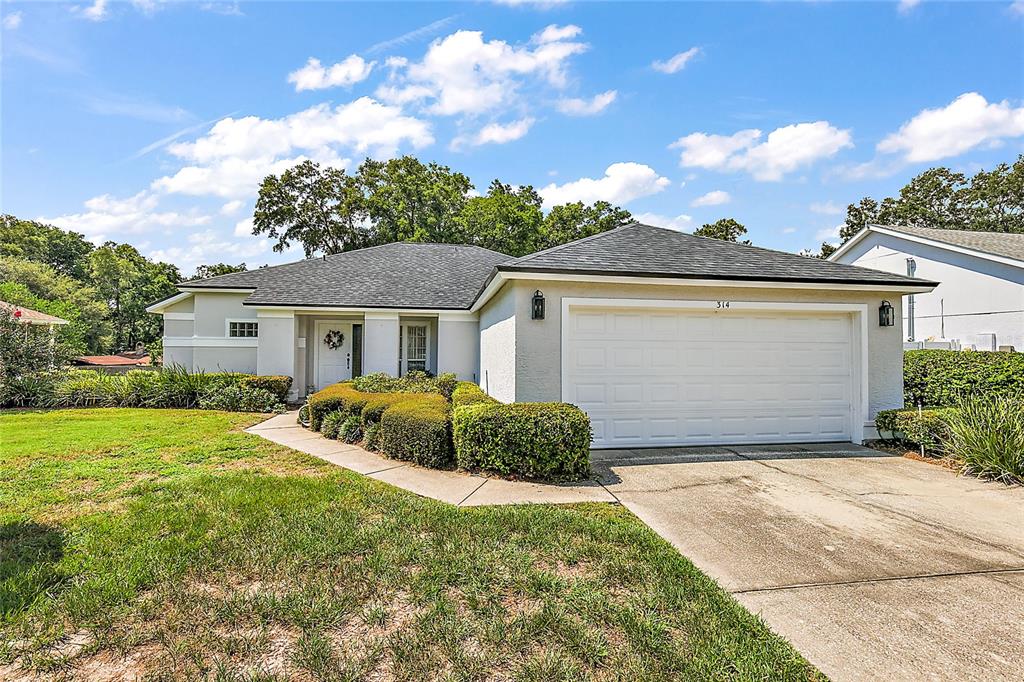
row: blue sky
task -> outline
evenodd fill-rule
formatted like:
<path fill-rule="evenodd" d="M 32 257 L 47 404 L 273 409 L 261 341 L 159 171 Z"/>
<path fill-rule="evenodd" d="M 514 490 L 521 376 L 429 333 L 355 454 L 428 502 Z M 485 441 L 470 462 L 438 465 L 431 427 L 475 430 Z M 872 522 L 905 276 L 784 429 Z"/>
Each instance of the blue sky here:
<path fill-rule="evenodd" d="M 727 215 L 743 222 L 755 244 L 792 251 L 817 246 L 841 224 L 847 202 L 893 194 L 915 174 L 935 164 L 969 172 L 1014 160 L 1024 146 L 1024 3 L 864 2 L 673 3 L 485 2 L 442 3 L 92 2 L 79 4 L 2 2 L 2 211 L 75 229 L 95 240 L 129 241 L 149 256 L 177 263 L 186 273 L 202 262 L 276 263 L 300 256 L 272 253 L 268 242 L 248 234 L 258 180 L 304 158 L 354 168 L 362 158 L 409 153 L 465 171 L 483 192 L 491 179 L 536 186 L 548 203 L 603 198 L 622 205 L 647 222 L 688 230 Z"/>

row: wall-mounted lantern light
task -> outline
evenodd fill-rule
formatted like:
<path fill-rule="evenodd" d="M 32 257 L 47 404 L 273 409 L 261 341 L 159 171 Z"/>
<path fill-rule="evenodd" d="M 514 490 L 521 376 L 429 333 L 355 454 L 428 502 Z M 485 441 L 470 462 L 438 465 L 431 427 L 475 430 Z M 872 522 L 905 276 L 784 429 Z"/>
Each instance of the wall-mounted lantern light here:
<path fill-rule="evenodd" d="M 879 308 L 879 326 L 884 327 L 894 326 L 895 323 L 893 307 L 888 300 L 883 300 Z"/>
<path fill-rule="evenodd" d="M 545 316 L 545 299 L 543 294 L 540 290 L 536 290 L 532 298 L 532 319 L 537 320 L 542 320 Z"/>

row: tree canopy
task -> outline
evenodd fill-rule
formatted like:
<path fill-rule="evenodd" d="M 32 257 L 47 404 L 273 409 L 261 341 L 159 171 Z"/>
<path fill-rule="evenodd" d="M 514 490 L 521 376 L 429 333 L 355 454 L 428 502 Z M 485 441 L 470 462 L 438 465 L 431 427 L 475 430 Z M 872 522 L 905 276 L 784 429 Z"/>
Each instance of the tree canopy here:
<path fill-rule="evenodd" d="M 733 218 L 722 218 L 713 223 L 705 224 L 693 232 L 695 236 L 705 237 L 751 245 L 750 239 L 739 242 L 740 237 L 746 234 L 748 229 Z"/>
<path fill-rule="evenodd" d="M 239 272 L 243 272 L 247 270 L 246 264 L 244 262 L 237 265 L 233 265 L 221 263 L 197 266 L 195 273 L 189 280 L 195 280 L 204 279 L 217 276 Z"/>

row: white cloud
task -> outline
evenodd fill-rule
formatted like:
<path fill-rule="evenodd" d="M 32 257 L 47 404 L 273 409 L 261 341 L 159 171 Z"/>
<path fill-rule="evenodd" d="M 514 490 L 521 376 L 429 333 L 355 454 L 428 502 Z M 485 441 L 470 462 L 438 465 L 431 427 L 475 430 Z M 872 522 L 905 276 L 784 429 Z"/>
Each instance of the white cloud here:
<path fill-rule="evenodd" d="M 232 233 L 236 236 L 251 236 L 254 224 L 253 217 L 249 217 L 237 222 Z"/>
<path fill-rule="evenodd" d="M 994 147 L 1000 145 L 1003 139 L 1024 136 L 1024 107 L 1013 108 L 1008 100 L 990 103 L 975 91 L 961 95 L 948 105 L 941 108 L 924 110 L 902 125 L 898 131 L 887 136 L 876 146 L 880 153 L 901 154 L 907 163 L 926 162 L 959 155 L 978 146 Z"/>
<path fill-rule="evenodd" d="M 487 144 L 504 144 L 521 138 L 526 135 L 535 120 L 528 117 L 505 124 L 493 123 L 484 126 L 477 134 L 467 137 L 456 137 L 452 143 L 452 148 L 457 149 L 467 144 L 475 146 Z"/>
<path fill-rule="evenodd" d="M 50 218 L 42 217 L 39 221 L 80 232 L 96 244 L 120 234 L 136 234 L 159 228 L 172 229 L 209 224 L 211 217 L 193 210 L 185 213 L 170 211 L 157 211 L 159 197 L 145 190 L 131 197 L 119 199 L 106 194 L 86 200 L 83 212 L 63 215 Z"/>
<path fill-rule="evenodd" d="M 691 207 L 713 206 L 725 204 L 732 200 L 728 192 L 721 190 L 713 190 L 699 197 L 691 202 Z"/>
<path fill-rule="evenodd" d="M 253 116 L 221 119 L 203 136 L 194 141 L 171 144 L 167 149 L 173 155 L 190 163 L 174 174 L 155 180 L 152 187 L 168 192 L 238 198 L 254 194 L 259 181 L 268 173 L 279 173 L 289 166 L 307 159 L 344 168 L 349 162 L 339 154 L 339 148 L 380 157 L 393 156 L 402 144 L 418 149 L 434 142 L 429 123 L 403 114 L 399 108 L 382 104 L 370 98 L 364 97 L 334 108 L 324 103 L 278 119 L 265 119 Z"/>
<path fill-rule="evenodd" d="M 347 87 L 364 80 L 369 76 L 376 62 L 366 62 L 361 56 L 353 54 L 342 61 L 325 68 L 318 59 L 311 57 L 303 67 L 290 73 L 287 80 L 295 85 L 296 92 L 323 89 L 342 86 Z"/>
<path fill-rule="evenodd" d="M 107 0 L 94 0 L 93 4 L 88 6 L 76 6 L 72 7 L 72 11 L 76 13 L 83 18 L 92 21 L 102 21 L 106 19 L 108 15 L 107 6 Z"/>
<path fill-rule="evenodd" d="M 674 229 L 680 231 L 688 231 L 692 226 L 692 217 L 683 213 L 674 217 L 648 212 L 633 214 L 633 219 L 643 224 Z"/>
<path fill-rule="evenodd" d="M 15 30 L 21 25 L 23 16 L 21 11 L 14 11 L 5 14 L 2 21 L 3 28 L 9 30 Z"/>
<path fill-rule="evenodd" d="M 585 178 L 559 185 L 552 183 L 539 190 L 547 207 L 578 201 L 586 203 L 602 200 L 615 204 L 625 204 L 635 199 L 663 191 L 672 182 L 667 178 L 661 177 L 649 166 L 633 162 L 621 162 L 612 164 L 607 168 L 603 177 L 597 179 Z"/>
<path fill-rule="evenodd" d="M 1016 0 L 1011 3 L 1008 9 L 1010 13 L 1019 16 L 1024 16 L 1024 0 Z"/>
<path fill-rule="evenodd" d="M 841 229 L 846 225 L 841 224 L 831 228 L 825 228 L 818 230 L 815 234 L 815 241 L 823 241 L 831 243 L 836 243 L 841 239 L 840 234 Z"/>
<path fill-rule="evenodd" d="M 574 98 L 561 99 L 557 102 L 556 107 L 561 113 L 572 116 L 586 116 L 595 115 L 601 112 L 616 100 L 617 96 L 617 90 L 610 90 L 599 94 L 590 99 Z"/>
<path fill-rule="evenodd" d="M 385 40 L 374 44 L 366 50 L 366 54 L 374 54 L 398 47 L 421 38 L 424 38 L 437 32 L 456 19 L 458 15 L 451 15 L 418 28 L 391 39 Z M 402 59 L 400 58 L 388 58 L 391 59 Z"/>
<path fill-rule="evenodd" d="M 235 262 L 247 260 L 267 252 L 269 243 L 265 240 L 256 240 L 250 239 L 243 242 L 232 241 L 219 235 L 214 230 L 206 230 L 188 235 L 186 245 L 152 250 L 146 255 L 155 260 L 174 263 L 184 272 L 193 272 L 198 265 L 229 261 Z"/>
<path fill-rule="evenodd" d="M 922 0 L 899 0 L 898 5 L 898 11 L 902 14 L 907 14 L 920 4 Z"/>
<path fill-rule="evenodd" d="M 570 24 L 561 27 L 555 24 L 551 24 L 532 36 L 532 41 L 538 44 L 542 44 L 567 40 L 574 38 L 582 33 L 582 29 L 578 26 Z"/>
<path fill-rule="evenodd" d="M 481 32 L 461 30 L 431 43 L 422 61 L 413 63 L 391 62 L 392 74 L 388 83 L 377 89 L 377 97 L 394 105 L 424 100 L 430 113 L 441 115 L 476 115 L 518 103 L 520 90 L 527 85 L 541 83 L 557 88 L 565 87 L 568 77 L 566 71 L 568 58 L 587 50 L 586 44 L 565 39 L 551 39 L 555 32 L 565 33 L 565 28 L 554 31 L 549 27 L 532 37 L 533 46 L 514 46 L 500 40 L 485 41 Z"/>
<path fill-rule="evenodd" d="M 839 215 L 845 212 L 845 208 L 830 200 L 823 202 L 817 202 L 810 204 L 809 208 L 811 212 L 826 215 Z"/>
<path fill-rule="evenodd" d="M 693 47 L 685 51 L 677 54 L 667 60 L 661 61 L 654 61 L 650 66 L 655 70 L 667 74 L 673 74 L 684 69 L 687 64 L 700 53 L 700 47 Z"/>
<path fill-rule="evenodd" d="M 853 146 L 850 131 L 838 129 L 825 120 L 812 123 L 802 123 L 781 127 L 773 131 L 761 142 L 762 131 L 755 129 L 742 130 L 730 136 L 696 133 L 679 138 L 669 148 L 681 148 L 680 165 L 686 167 L 698 167 L 722 171 L 746 171 L 759 181 L 779 181 L 785 174 L 821 159 L 833 156 L 842 149 Z"/>
<path fill-rule="evenodd" d="M 242 200 L 233 200 L 226 203 L 221 207 L 220 212 L 221 215 L 232 215 L 236 213 L 240 210 L 244 203 Z"/>
<path fill-rule="evenodd" d="M 786 227 L 781 230 L 782 234 L 792 234 L 798 231 L 797 228 L 793 227 Z"/>

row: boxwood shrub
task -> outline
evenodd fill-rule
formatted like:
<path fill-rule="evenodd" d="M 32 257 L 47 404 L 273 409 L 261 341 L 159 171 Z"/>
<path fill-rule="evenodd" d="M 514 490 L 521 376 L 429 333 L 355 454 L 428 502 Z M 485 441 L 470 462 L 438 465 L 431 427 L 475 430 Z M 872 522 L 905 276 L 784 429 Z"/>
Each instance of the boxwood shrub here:
<path fill-rule="evenodd" d="M 277 397 L 278 402 L 286 402 L 292 383 L 292 378 L 288 376 L 272 375 L 265 376 L 251 375 L 243 375 L 241 382 L 242 388 L 257 388 L 265 390 L 273 394 Z"/>
<path fill-rule="evenodd" d="M 471 382 L 459 382 L 452 395 L 452 402 L 453 408 L 473 404 L 499 404 L 499 401 L 487 394 L 476 384 Z"/>
<path fill-rule="evenodd" d="M 879 412 L 876 416 L 875 423 L 880 435 L 891 434 L 891 438 L 902 442 L 924 447 L 925 451 L 934 455 L 945 455 L 950 434 L 949 429 L 949 419 L 958 411 L 954 408 L 930 408 L 919 411 L 915 409 L 889 410 Z"/>
<path fill-rule="evenodd" d="M 503 404 L 480 401 L 474 404 L 464 404 L 455 408 L 452 416 L 454 445 L 458 466 L 469 469 L 485 469 L 504 474 L 518 474 L 526 477 L 559 480 L 579 479 L 588 473 L 591 430 L 588 416 L 576 406 L 563 403 L 523 403 Z"/>
<path fill-rule="evenodd" d="M 448 401 L 441 395 L 430 394 L 406 395 L 406 400 L 396 402 L 383 411 L 376 436 L 377 446 L 382 453 L 390 457 L 430 467 L 446 467 L 452 464 L 453 458 Z"/>
<path fill-rule="evenodd" d="M 351 414 L 360 415 L 363 407 L 370 400 L 376 397 L 376 394 L 363 393 L 355 389 L 350 381 L 331 385 L 313 394 L 308 400 L 310 428 L 319 432 L 324 416 L 333 411 L 340 411 L 346 416 Z"/>
<path fill-rule="evenodd" d="M 979 395 L 1004 398 L 1015 398 L 1024 397 L 1024 353 L 935 350 L 907 350 L 904 355 L 904 404 L 948 407 L 957 405 L 963 399 Z"/>

